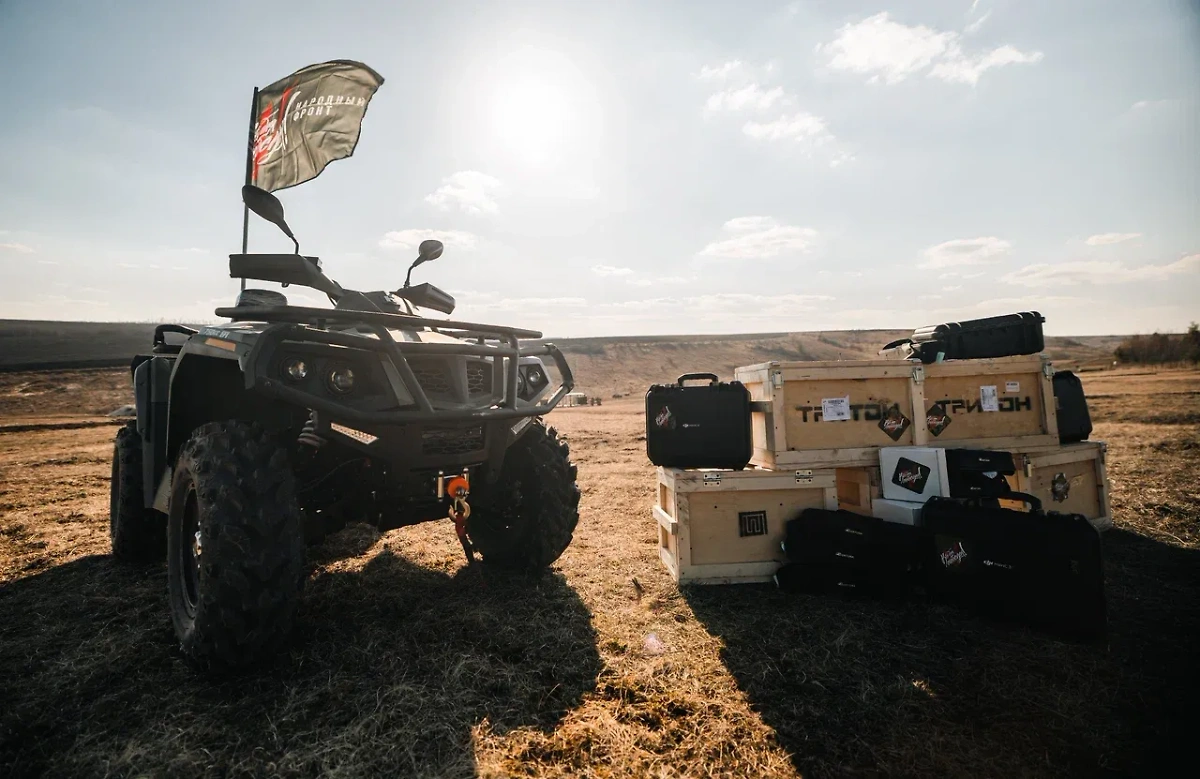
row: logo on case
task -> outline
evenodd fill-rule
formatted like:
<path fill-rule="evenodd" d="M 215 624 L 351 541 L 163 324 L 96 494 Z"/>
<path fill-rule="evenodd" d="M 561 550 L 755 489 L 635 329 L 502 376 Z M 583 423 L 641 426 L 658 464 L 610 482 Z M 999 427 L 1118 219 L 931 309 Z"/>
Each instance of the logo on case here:
<path fill-rule="evenodd" d="M 926 421 L 927 427 L 930 433 L 936 437 L 952 422 L 951 418 L 948 414 L 943 406 L 935 403 L 928 409 Z"/>
<path fill-rule="evenodd" d="M 910 425 L 910 420 L 904 416 L 900 409 L 898 404 L 894 404 L 884 415 L 879 422 L 879 428 L 894 441 L 898 441 L 903 435 Z"/>
<path fill-rule="evenodd" d="M 917 494 L 923 493 L 932 469 L 925 465 L 907 458 L 900 457 L 892 478 L 892 483 Z"/>
<path fill-rule="evenodd" d="M 941 561 L 944 567 L 949 568 L 959 566 L 968 554 L 961 541 L 956 541 L 954 545 L 941 551 L 940 556 Z"/>

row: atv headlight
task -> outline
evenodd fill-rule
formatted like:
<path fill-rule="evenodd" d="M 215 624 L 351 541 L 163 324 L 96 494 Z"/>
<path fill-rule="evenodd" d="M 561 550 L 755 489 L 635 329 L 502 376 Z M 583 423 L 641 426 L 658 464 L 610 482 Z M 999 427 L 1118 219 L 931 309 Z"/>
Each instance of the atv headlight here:
<path fill-rule="evenodd" d="M 294 381 L 303 381 L 308 375 L 308 367 L 304 360 L 297 358 L 290 358 L 283 363 L 282 371 L 286 377 Z"/>
<path fill-rule="evenodd" d="M 327 384 L 330 390 L 337 394 L 343 395 L 347 394 L 353 390 L 355 385 L 355 377 L 353 372 L 349 367 L 339 366 L 330 370 L 327 377 Z"/>
<path fill-rule="evenodd" d="M 525 398 L 527 385 L 526 374 L 522 371 L 518 371 L 517 380 L 517 395 Z"/>

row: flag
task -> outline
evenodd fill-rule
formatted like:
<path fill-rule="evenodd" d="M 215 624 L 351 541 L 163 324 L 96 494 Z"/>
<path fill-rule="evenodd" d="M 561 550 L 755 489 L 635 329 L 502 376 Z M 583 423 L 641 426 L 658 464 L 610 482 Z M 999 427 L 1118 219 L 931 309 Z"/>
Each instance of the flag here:
<path fill-rule="evenodd" d="M 351 156 L 358 142 L 362 121 L 371 98 L 384 81 L 383 77 L 362 63 L 346 60 L 335 60 L 303 68 L 259 91 L 254 109 L 255 123 L 250 163 L 250 183 L 270 192 L 298 185 L 318 176 L 330 162 Z"/>

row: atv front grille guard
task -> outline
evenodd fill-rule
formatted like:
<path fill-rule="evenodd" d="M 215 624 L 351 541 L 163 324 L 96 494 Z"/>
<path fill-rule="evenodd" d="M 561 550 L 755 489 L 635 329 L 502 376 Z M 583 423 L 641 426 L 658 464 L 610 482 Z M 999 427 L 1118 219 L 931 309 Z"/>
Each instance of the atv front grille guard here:
<path fill-rule="evenodd" d="M 297 405 L 328 413 L 348 422 L 363 424 L 445 423 L 498 421 L 538 416 L 550 412 L 574 387 L 573 375 L 560 350 L 551 343 L 523 351 L 518 338 L 541 338 L 541 333 L 524 329 L 386 313 L 287 306 L 243 306 L 218 308 L 215 315 L 239 321 L 256 321 L 272 323 L 259 336 L 243 360 L 246 388 Z M 374 411 L 353 408 L 333 399 L 299 390 L 274 377 L 260 363 L 284 342 L 328 344 L 379 353 L 392 364 L 414 404 L 398 410 Z M 484 409 L 435 409 L 406 359 L 410 356 L 477 356 L 493 358 L 493 386 L 505 386 L 500 402 Z M 518 408 L 517 383 L 519 359 L 530 356 L 550 356 L 561 376 L 560 386 L 545 400 Z M 387 328 L 402 330 L 430 329 L 452 337 L 474 339 L 476 343 L 430 343 L 397 341 Z M 324 329 L 330 323 L 354 325 L 367 329 L 375 338 Z M 397 388 L 391 388 L 397 404 L 404 405 Z M 512 369 L 505 374 L 504 367 L 506 360 Z"/>

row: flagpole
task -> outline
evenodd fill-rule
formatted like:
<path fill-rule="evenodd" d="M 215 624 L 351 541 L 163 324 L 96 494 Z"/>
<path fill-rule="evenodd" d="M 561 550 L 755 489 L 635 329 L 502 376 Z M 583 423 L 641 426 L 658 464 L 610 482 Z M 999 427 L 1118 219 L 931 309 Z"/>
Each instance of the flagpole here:
<path fill-rule="evenodd" d="M 245 177 L 245 185 L 252 185 L 253 167 L 253 157 L 257 112 L 257 108 L 259 89 L 255 86 L 253 93 L 246 154 Z M 244 205 L 242 239 L 242 254 L 248 253 L 248 236 L 249 214 L 248 206 Z M 246 280 L 243 276 L 240 283 L 242 292 L 246 286 Z"/>

